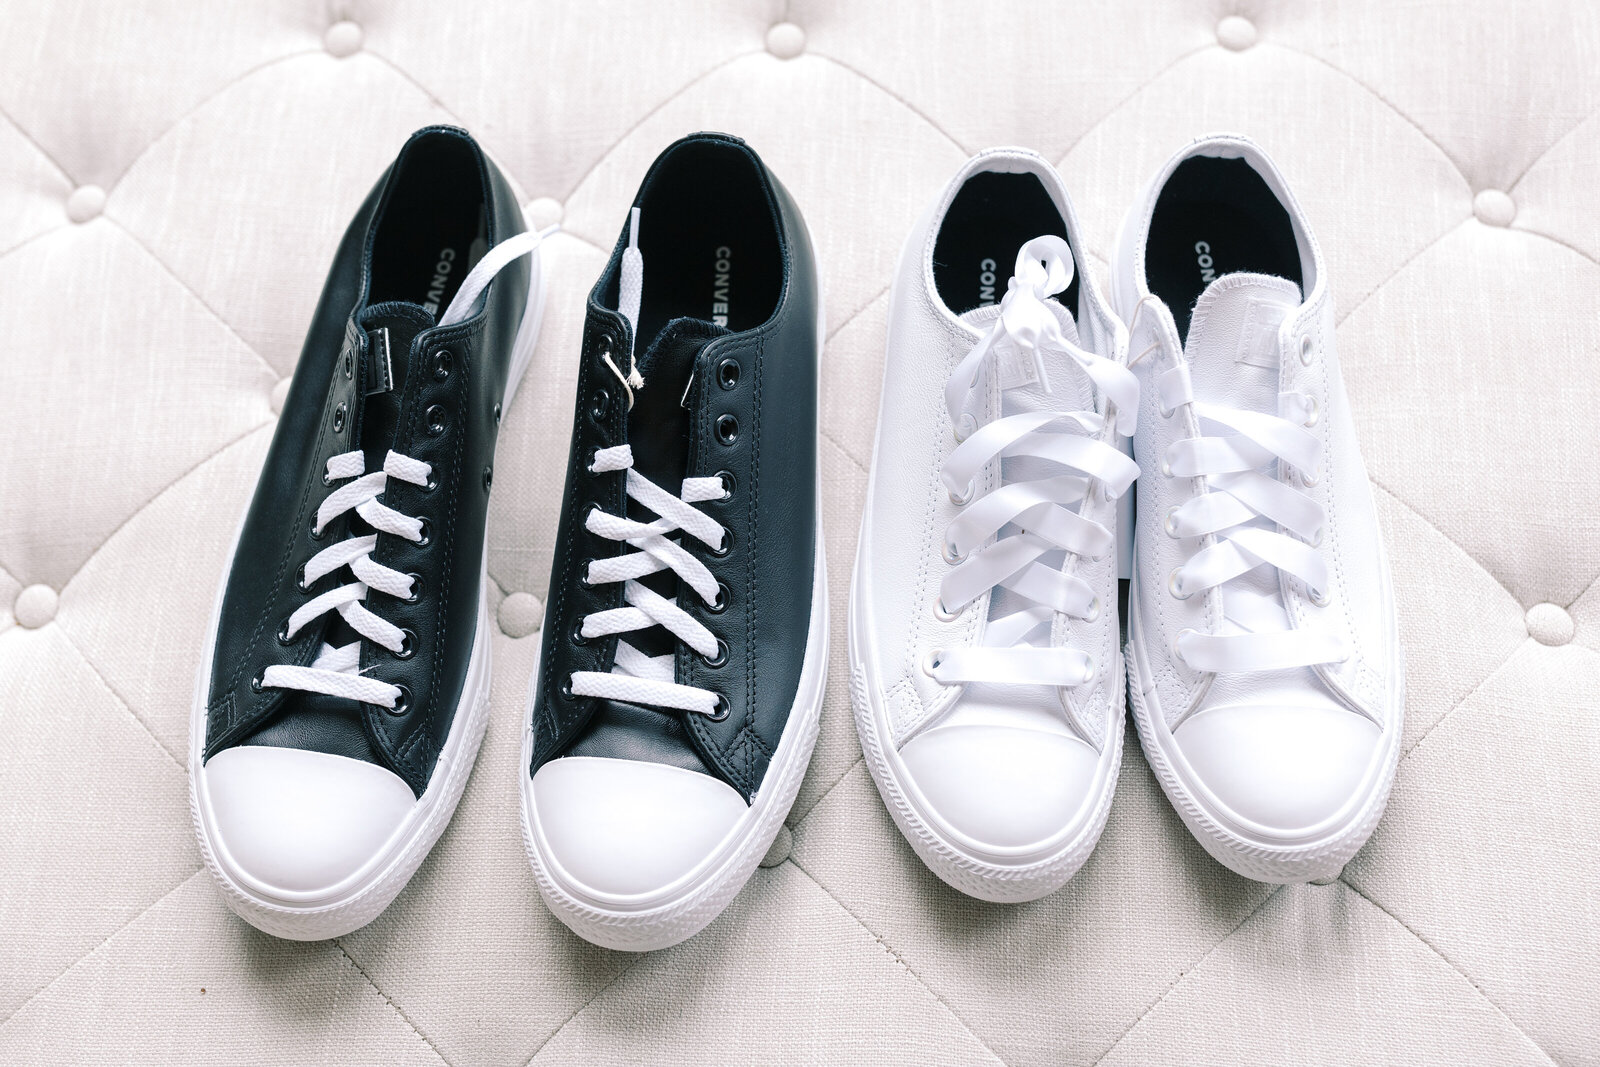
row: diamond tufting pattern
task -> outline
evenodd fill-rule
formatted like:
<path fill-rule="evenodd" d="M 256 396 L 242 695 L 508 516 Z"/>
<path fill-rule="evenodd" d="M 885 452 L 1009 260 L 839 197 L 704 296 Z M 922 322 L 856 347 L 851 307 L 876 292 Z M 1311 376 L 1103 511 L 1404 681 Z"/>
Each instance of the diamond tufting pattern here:
<path fill-rule="evenodd" d="M 1169 0 L 968 6 L 781 0 L 442 5 L 422 2 L 6 3 L 0 43 L 0 257 L 8 339 L 0 357 L 0 1050 L 4 1063 L 377 1062 L 457 1065 L 756 1062 L 1600 1064 L 1600 509 L 1594 508 L 1600 309 L 1600 8 L 1565 0 L 1498 5 L 1409 0 Z M 1138 183 L 1188 136 L 1225 128 L 1256 136 L 1288 172 L 1331 260 L 1344 365 L 1394 567 L 1408 667 L 1406 746 L 1386 820 L 1334 884 L 1276 889 L 1240 880 L 1207 858 L 1178 822 L 1130 739 L 1105 839 L 1076 879 L 1043 902 L 1002 908 L 961 897 L 926 872 L 892 826 L 861 763 L 847 696 L 843 610 L 876 414 L 888 282 L 902 236 L 957 163 L 989 143 L 1024 143 L 1060 162 L 1100 264 Z M 516 824 L 517 735 L 550 559 L 582 304 L 645 165 L 676 135 L 702 127 L 733 130 L 756 145 L 809 214 L 829 296 L 822 446 L 835 653 L 821 739 L 785 839 L 726 914 L 684 946 L 638 958 L 580 942 L 539 904 Z M 227 912 L 191 843 L 183 763 L 192 671 L 230 532 L 247 500 L 338 233 L 409 130 L 437 120 L 470 126 L 515 179 L 533 218 L 567 227 L 546 246 L 552 287 L 542 342 L 503 429 L 490 524 L 496 671 L 490 732 L 456 819 L 408 889 L 374 924 L 334 943 L 279 943 Z"/>

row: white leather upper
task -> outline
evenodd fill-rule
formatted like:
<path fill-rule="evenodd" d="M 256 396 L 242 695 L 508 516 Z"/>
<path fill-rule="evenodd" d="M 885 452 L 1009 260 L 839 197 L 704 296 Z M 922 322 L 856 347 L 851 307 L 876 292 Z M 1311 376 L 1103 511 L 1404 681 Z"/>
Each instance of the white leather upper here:
<path fill-rule="evenodd" d="M 217 753 L 203 766 L 204 786 L 215 831 L 213 841 L 225 872 L 264 893 L 294 899 L 328 894 L 385 852 L 385 846 L 419 802 L 408 785 L 391 771 L 364 761 L 307 750 L 261 746 L 240 746 Z"/>
<path fill-rule="evenodd" d="M 547 847 L 545 853 L 579 892 L 602 899 L 648 896 L 668 889 L 714 853 L 749 809 L 739 793 L 723 781 L 701 773 L 653 762 L 591 757 L 566 757 L 546 763 L 533 777 L 533 820 Z"/>

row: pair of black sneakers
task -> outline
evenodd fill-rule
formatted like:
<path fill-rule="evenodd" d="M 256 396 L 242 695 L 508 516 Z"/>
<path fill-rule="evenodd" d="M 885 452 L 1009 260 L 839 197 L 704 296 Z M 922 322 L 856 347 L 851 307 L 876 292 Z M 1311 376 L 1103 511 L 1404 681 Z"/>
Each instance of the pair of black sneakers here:
<path fill-rule="evenodd" d="M 591 942 L 635 951 L 673 945 L 709 923 L 748 879 L 791 807 L 816 736 L 825 679 L 827 628 L 816 448 L 821 309 L 811 241 L 797 207 L 754 152 L 736 137 L 697 133 L 670 146 L 647 172 L 611 259 L 588 297 L 565 486 L 540 649 L 524 719 L 520 775 L 525 840 L 539 889 L 554 914 Z M 191 727 L 191 805 L 203 855 L 231 908 L 262 931 L 300 940 L 338 936 L 371 921 L 404 887 L 451 818 L 488 723 L 492 647 L 485 545 L 497 431 L 536 343 L 544 296 L 539 234 L 527 232 L 508 181 L 464 130 L 435 126 L 415 133 L 360 209 L 338 249 L 252 502 L 240 525 L 197 675 Z"/>

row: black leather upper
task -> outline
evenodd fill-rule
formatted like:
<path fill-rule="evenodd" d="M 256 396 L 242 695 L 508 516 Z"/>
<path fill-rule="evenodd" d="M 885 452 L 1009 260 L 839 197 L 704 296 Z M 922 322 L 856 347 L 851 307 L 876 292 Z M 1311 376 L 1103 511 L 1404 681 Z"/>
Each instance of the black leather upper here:
<path fill-rule="evenodd" d="M 727 590 L 719 612 L 669 572 L 666 593 L 729 647 L 725 664 L 715 667 L 660 628 L 625 636 L 632 643 L 664 639 L 675 657 L 675 681 L 713 691 L 726 700 L 727 719 L 572 696 L 568 682 L 573 671 L 611 671 L 618 638 L 577 638 L 583 616 L 623 605 L 623 583 L 585 585 L 586 562 L 635 551 L 631 546 L 595 536 L 583 525 L 591 507 L 628 516 L 624 472 L 592 473 L 587 469 L 595 449 L 629 443 L 639 470 L 650 476 L 654 450 L 675 447 L 652 420 L 630 419 L 624 389 L 604 357 L 624 366 L 633 341 L 627 319 L 614 310 L 626 230 L 588 300 L 564 503 L 557 534 L 533 716 L 534 750 L 530 774 L 555 757 L 580 754 L 651 760 L 706 771 L 728 782 L 749 800 L 760 787 L 794 702 L 808 639 L 816 543 L 818 292 L 813 249 L 796 205 L 744 141 L 718 134 L 696 134 L 672 144 L 654 163 L 635 200 L 643 215 L 646 309 L 641 318 L 641 367 L 652 402 L 665 395 L 675 408 L 687 381 L 683 474 L 690 477 L 732 476 L 730 498 L 696 505 L 724 526 L 731 540 L 720 557 L 691 537 L 681 541 Z M 769 228 L 738 244 L 775 261 L 747 264 L 731 283 L 764 291 L 767 276 L 776 308 L 765 321 L 731 332 L 678 317 L 657 328 L 649 308 L 653 285 L 682 286 L 667 240 L 650 245 L 652 221 L 664 215 L 682 231 L 684 214 L 663 208 L 664 184 L 702 183 L 746 192 L 759 208 L 749 225 Z M 707 299 L 666 314 L 708 317 L 713 308 Z M 732 415 L 737 430 L 726 443 L 717 423 Z M 737 381 L 727 388 L 718 368 L 735 362 Z M 680 486 L 668 479 L 662 486 L 677 496 Z"/>
<path fill-rule="evenodd" d="M 214 645 L 205 756 L 242 743 L 307 748 L 371 760 L 394 771 L 421 796 L 452 724 L 472 651 L 480 604 L 485 521 L 499 416 L 530 277 L 526 259 L 502 268 L 481 299 L 477 313 L 449 328 L 428 325 L 444 308 L 368 308 L 389 298 L 388 286 L 373 285 L 393 264 L 374 264 L 374 256 L 429 240 L 434 201 L 479 197 L 478 252 L 524 230 L 523 218 L 507 181 L 463 130 L 433 126 L 414 134 L 357 213 L 341 242 L 313 321 L 240 537 L 226 587 Z M 354 513 L 346 512 L 315 538 L 311 532 L 318 506 L 332 490 L 322 479 L 328 458 L 366 445 L 369 472 L 379 468 L 386 448 L 433 465 L 430 488 L 391 479 L 379 501 L 406 515 L 426 519 L 427 541 L 420 545 L 380 531 L 371 558 L 399 572 L 420 575 L 422 592 L 413 603 L 373 590 L 365 607 L 415 635 L 413 653 L 403 660 L 372 641 L 361 641 L 361 672 L 409 690 L 409 699 L 402 711 L 294 690 L 258 687 L 263 671 L 272 664 L 310 665 L 325 638 L 353 640 L 336 612 L 327 612 L 284 645 L 278 636 L 283 621 L 309 598 L 354 580 L 346 567 L 301 590 L 297 572 L 317 552 L 350 534 Z M 378 409 L 365 393 L 380 379 L 368 330 L 378 319 L 392 324 L 391 339 L 422 326 L 410 344 L 393 343 L 390 354 L 398 389 L 383 398 L 381 441 L 366 432 Z M 441 155 L 454 158 L 468 190 L 438 188 L 441 176 L 407 171 Z M 452 286 L 469 270 L 465 252 L 457 254 Z M 427 281 L 419 281 L 418 301 L 427 301 Z"/>

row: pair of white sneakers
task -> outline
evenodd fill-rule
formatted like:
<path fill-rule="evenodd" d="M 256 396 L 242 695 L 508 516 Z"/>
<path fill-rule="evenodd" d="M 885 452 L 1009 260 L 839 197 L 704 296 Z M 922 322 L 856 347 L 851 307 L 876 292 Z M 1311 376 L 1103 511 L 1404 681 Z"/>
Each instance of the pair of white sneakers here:
<path fill-rule="evenodd" d="M 1059 174 L 1034 152 L 994 149 L 970 159 L 908 237 L 893 286 L 881 409 L 848 615 L 852 697 L 865 758 L 891 815 L 928 868 L 960 891 L 991 901 L 1035 900 L 1061 887 L 1087 859 L 1106 822 L 1121 762 L 1124 680 L 1146 756 L 1181 819 L 1212 856 L 1243 876 L 1274 883 L 1332 879 L 1371 834 L 1386 802 L 1400 747 L 1403 666 L 1386 558 L 1337 360 L 1326 263 L 1282 175 L 1258 147 L 1242 137 L 1197 140 L 1166 163 L 1126 217 L 1114 252 L 1109 305 L 1087 268 L 1082 235 Z M 1128 567 L 1126 652 L 1118 611 L 1119 555 Z"/>

